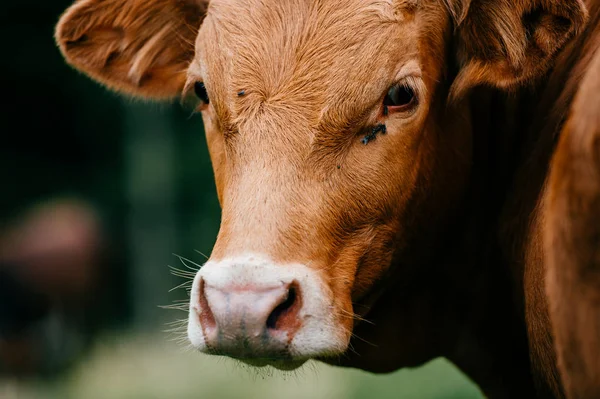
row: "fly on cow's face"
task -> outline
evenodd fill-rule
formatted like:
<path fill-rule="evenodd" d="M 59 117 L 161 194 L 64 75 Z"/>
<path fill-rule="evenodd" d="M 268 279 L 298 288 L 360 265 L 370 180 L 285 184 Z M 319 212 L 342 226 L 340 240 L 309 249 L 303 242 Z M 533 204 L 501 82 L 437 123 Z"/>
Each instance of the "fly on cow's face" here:
<path fill-rule="evenodd" d="M 371 128 L 371 131 L 360 141 L 365 145 L 369 144 L 368 143 L 376 138 L 378 133 L 385 134 L 387 133 L 387 128 L 385 124 L 379 124 Z"/>

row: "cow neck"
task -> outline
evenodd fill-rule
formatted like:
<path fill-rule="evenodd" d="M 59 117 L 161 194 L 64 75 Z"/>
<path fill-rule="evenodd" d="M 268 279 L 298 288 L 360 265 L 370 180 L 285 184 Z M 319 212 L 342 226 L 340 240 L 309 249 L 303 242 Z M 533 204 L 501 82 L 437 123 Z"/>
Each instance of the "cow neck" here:
<path fill-rule="evenodd" d="M 483 209 L 475 210 L 476 228 L 466 232 L 466 238 L 478 230 L 477 236 L 466 248 L 478 248 L 477 264 L 486 271 L 478 274 L 483 280 L 481 294 L 470 295 L 475 298 L 486 298 L 483 303 L 494 316 L 485 316 L 477 323 L 480 327 L 465 322 L 462 331 L 473 333 L 470 341 L 466 332 L 463 353 L 460 344 L 448 357 L 475 379 L 490 397 L 501 397 L 502 383 L 495 383 L 490 370 L 485 370 L 493 363 L 501 365 L 497 375 L 507 374 L 503 368 L 519 367 L 511 378 L 521 381 L 520 386 L 536 387 L 529 396 L 520 391 L 509 397 L 564 397 L 558 375 L 552 338 L 526 326 L 550 324 L 544 290 L 533 289 L 543 283 L 543 255 L 540 243 L 543 217 L 540 206 L 545 195 L 545 183 L 554 150 L 581 78 L 594 52 L 589 46 L 596 46 L 600 37 L 600 0 L 588 1 L 590 12 L 590 23 L 584 32 L 561 52 L 553 69 L 533 87 L 527 87 L 514 94 L 508 95 L 495 90 L 479 89 L 473 93 L 472 106 L 475 137 L 474 186 Z M 473 341 L 481 341 L 485 348 L 496 345 L 498 351 L 491 347 L 489 359 L 483 359 L 483 369 L 476 355 L 468 355 L 469 351 L 476 350 Z M 496 296 L 511 306 L 511 310 L 490 296 Z M 473 320 L 483 312 L 471 308 Z M 495 328 L 502 334 L 493 334 Z M 511 347 L 506 346 L 508 336 Z"/>

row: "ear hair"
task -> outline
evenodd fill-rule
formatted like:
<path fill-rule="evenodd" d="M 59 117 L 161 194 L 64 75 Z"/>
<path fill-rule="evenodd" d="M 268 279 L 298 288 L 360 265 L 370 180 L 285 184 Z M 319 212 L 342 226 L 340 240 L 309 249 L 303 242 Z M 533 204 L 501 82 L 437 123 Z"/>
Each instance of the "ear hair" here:
<path fill-rule="evenodd" d="M 471 0 L 442 0 L 442 1 L 448 10 L 450 15 L 452 18 L 455 28 L 455 29 L 460 26 L 467 16 L 471 4 Z"/>
<path fill-rule="evenodd" d="M 488 85 L 503 89 L 511 89 L 543 76 L 551 66 L 558 53 L 570 39 L 581 32 L 587 20 L 587 11 L 582 0 L 442 0 L 454 22 L 457 57 L 459 73 L 451 88 L 450 99 L 455 100 L 471 88 L 478 85 Z"/>
<path fill-rule="evenodd" d="M 55 37 L 60 49 L 68 63 L 111 89 L 136 96 L 157 99 L 174 97 L 178 95 L 185 81 L 186 70 L 194 55 L 194 46 L 198 30 L 206 12 L 207 0 L 79 0 L 64 13 L 56 28 Z"/>

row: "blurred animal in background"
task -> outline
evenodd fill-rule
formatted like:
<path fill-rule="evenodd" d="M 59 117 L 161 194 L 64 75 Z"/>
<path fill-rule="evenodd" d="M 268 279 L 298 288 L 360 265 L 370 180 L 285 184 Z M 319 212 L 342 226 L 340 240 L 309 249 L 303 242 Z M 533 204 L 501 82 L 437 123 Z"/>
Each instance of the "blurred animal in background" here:
<path fill-rule="evenodd" d="M 122 149 L 126 140 L 126 130 L 123 126 L 123 107 L 102 89 L 82 78 L 74 78 L 51 39 L 57 16 L 70 4 L 69 0 L 33 0 L 29 2 L 6 2 L 0 14 L 0 35 L 14 39 L 6 40 L 0 74 L 6 98 L 0 111 L 3 128 L 0 149 L 0 179 L 2 186 L 0 203 L 0 386 L 14 375 L 54 377 L 61 375 L 79 360 L 99 331 L 122 326 L 130 320 L 131 298 L 128 277 L 132 263 L 127 257 L 126 205 Z M 76 247 L 97 239 L 88 248 Z"/>
<path fill-rule="evenodd" d="M 311 358 L 377 372 L 418 365 L 437 356 L 447 356 L 476 381 L 490 398 L 600 398 L 600 261 L 598 257 L 600 217 L 598 89 L 600 57 L 600 1 L 596 0 L 335 0 L 305 1 L 231 0 L 80 0 L 67 10 L 57 26 L 56 39 L 68 63 L 112 89 L 138 97 L 163 100 L 195 92 L 202 113 L 223 214 L 220 232 L 210 258 L 194 278 L 190 300 L 188 333 L 191 343 L 202 352 L 232 356 L 254 365 L 293 369 Z"/>
<path fill-rule="evenodd" d="M 94 299 L 100 275 L 100 253 L 103 245 L 102 230 L 94 209 L 83 201 L 64 198 L 56 198 L 36 205 L 0 231 L 0 366 L 3 373 L 19 374 L 46 373 L 73 360 L 87 340 L 79 326 L 85 322 L 85 314 Z"/>

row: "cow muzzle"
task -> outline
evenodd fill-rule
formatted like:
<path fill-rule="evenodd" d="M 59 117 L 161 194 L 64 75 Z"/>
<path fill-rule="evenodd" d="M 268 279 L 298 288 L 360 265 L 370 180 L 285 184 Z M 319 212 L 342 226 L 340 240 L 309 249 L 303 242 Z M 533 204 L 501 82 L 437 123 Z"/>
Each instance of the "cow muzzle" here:
<path fill-rule="evenodd" d="M 188 336 L 193 346 L 205 353 L 230 356 L 256 366 L 271 365 L 283 369 L 294 369 L 310 358 L 334 356 L 344 352 L 348 346 L 349 335 L 344 327 L 339 325 L 331 292 L 316 272 L 301 264 L 276 265 L 264 257 L 246 256 L 233 259 L 226 259 L 218 262 L 210 261 L 198 272 L 193 283 L 189 313 Z"/>

